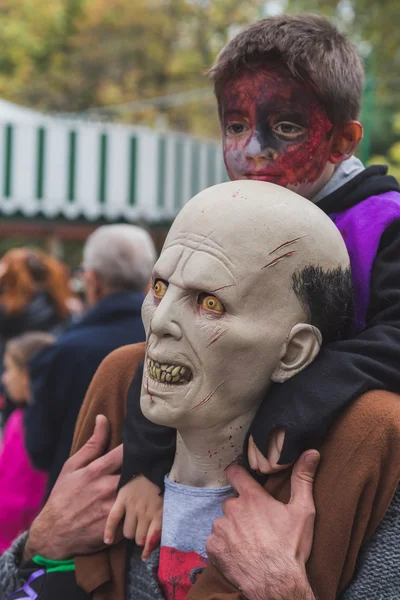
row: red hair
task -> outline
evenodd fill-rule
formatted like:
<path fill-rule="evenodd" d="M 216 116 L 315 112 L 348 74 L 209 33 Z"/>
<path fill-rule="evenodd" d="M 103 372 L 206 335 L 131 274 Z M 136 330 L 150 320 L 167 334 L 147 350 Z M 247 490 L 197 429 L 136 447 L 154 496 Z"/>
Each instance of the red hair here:
<path fill-rule="evenodd" d="M 36 292 L 41 291 L 47 292 L 60 319 L 66 319 L 69 313 L 66 302 L 70 294 L 68 288 L 68 281 L 66 269 L 61 262 L 42 251 L 37 249 L 20 248 L 11 250 L 2 257 L 0 263 L 5 269 L 4 273 L 0 278 L 0 303 L 4 308 L 7 314 L 17 314 L 23 311 L 32 299 Z"/>

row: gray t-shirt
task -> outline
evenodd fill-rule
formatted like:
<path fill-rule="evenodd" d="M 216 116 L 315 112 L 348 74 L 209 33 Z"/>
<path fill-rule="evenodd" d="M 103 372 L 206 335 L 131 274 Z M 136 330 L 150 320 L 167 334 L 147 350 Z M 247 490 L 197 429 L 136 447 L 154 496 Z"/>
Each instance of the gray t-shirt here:
<path fill-rule="evenodd" d="M 223 501 L 234 494 L 230 486 L 219 488 L 202 488 L 188 486 L 173 482 L 166 477 L 163 514 L 163 521 L 158 578 L 166 600 L 178 600 L 186 598 L 188 591 L 207 562 L 206 545 L 206 539 L 210 535 L 214 521 L 223 516 L 222 505 Z"/>

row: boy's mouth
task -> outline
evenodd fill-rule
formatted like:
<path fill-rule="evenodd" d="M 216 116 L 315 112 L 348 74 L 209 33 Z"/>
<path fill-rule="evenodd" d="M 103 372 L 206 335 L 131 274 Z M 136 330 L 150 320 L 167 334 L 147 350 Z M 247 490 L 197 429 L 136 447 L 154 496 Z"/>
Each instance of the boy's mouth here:
<path fill-rule="evenodd" d="M 275 172 L 267 172 L 260 171 L 256 172 L 246 172 L 243 174 L 247 179 L 258 180 L 266 181 L 275 180 L 279 179 L 282 175 L 281 173 Z"/>
<path fill-rule="evenodd" d="M 161 363 L 154 360 L 147 356 L 146 366 L 149 377 L 155 381 L 172 385 L 183 385 L 188 383 L 192 377 L 192 373 L 189 367 L 176 364 L 172 364 L 165 362 Z"/>

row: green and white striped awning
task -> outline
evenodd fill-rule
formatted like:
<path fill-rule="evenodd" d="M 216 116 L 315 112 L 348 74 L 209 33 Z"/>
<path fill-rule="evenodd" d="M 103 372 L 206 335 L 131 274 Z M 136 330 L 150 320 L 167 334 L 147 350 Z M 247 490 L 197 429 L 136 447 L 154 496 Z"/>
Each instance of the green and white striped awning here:
<path fill-rule="evenodd" d="M 122 219 L 133 221 L 141 219 L 151 222 L 173 219 L 185 202 L 202 189 L 227 179 L 219 142 L 200 140 L 190 136 L 172 133 L 162 133 L 146 128 L 65 120 L 43 117 L 37 122 L 0 122 L 0 212 L 5 215 L 20 213 L 28 217 L 41 215 L 50 218 L 61 216 L 71 220 L 82 217 L 90 221 L 102 218 L 111 221 Z"/>

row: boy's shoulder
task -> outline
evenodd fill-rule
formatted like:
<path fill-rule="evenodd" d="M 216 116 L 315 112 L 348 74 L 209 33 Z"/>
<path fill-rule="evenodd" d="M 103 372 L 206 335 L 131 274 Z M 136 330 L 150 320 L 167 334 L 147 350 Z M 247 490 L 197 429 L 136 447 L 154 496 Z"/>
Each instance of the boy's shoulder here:
<path fill-rule="evenodd" d="M 361 169 L 354 175 L 346 174 L 346 170 L 351 169 L 352 165 L 351 159 L 348 160 L 349 165 L 343 166 L 345 176 L 340 177 L 340 170 L 333 176 L 332 185 L 335 179 L 334 189 L 320 200 L 318 202 L 318 206 L 335 220 L 338 216 L 342 217 L 357 214 L 362 214 L 371 209 L 398 214 L 400 210 L 400 187 L 398 181 L 392 176 L 387 174 L 387 167 L 383 165 L 373 165 L 364 169 L 358 160 L 355 165 Z"/>
<path fill-rule="evenodd" d="M 373 237 L 378 241 L 383 233 L 393 224 L 397 222 L 400 228 L 400 192 L 394 191 L 389 191 L 378 195 L 369 196 L 350 207 L 334 215 L 331 215 L 339 230 L 348 232 L 352 230 L 352 236 L 357 236 L 361 239 L 368 239 L 371 241 Z"/>
<path fill-rule="evenodd" d="M 348 210 L 357 209 L 363 212 L 371 210 L 371 208 L 376 208 L 376 210 L 387 212 L 400 216 L 400 191 L 391 190 L 393 191 L 388 191 L 378 194 L 373 194 L 360 201 Z"/>

